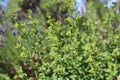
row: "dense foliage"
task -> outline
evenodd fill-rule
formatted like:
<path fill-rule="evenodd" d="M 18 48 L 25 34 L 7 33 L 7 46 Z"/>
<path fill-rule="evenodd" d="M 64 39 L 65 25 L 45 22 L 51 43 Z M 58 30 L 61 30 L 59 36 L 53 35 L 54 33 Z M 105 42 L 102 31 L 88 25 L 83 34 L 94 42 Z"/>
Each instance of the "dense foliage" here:
<path fill-rule="evenodd" d="M 52 0 L 46 1 L 45 0 L 40 2 L 39 10 L 41 11 L 39 14 L 35 13 L 30 10 L 27 10 L 27 13 L 21 13 L 28 17 L 24 19 L 23 18 L 19 20 L 18 16 L 22 14 L 12 14 L 12 19 L 14 19 L 14 23 L 10 22 L 11 18 L 5 21 L 9 21 L 6 28 L 6 33 L 1 33 L 0 38 L 1 40 L 3 36 L 6 36 L 6 40 L 2 46 L 0 46 L 0 79 L 3 80 L 11 80 L 9 79 L 18 80 L 116 80 L 120 73 L 120 46 L 119 41 L 120 38 L 119 15 L 115 13 L 114 8 L 108 10 L 105 6 L 100 4 L 101 9 L 96 5 L 94 5 L 98 7 L 93 7 L 93 2 L 92 1 L 87 4 L 87 12 L 83 16 L 79 16 L 74 10 L 75 9 L 74 5 L 75 3 L 71 0 L 64 1 L 62 0 Z M 98 12 L 98 8 L 100 11 L 105 11 L 99 15 Z M 15 27 L 8 27 L 11 25 Z M 26 3 L 23 1 L 23 5 Z M 1 28 L 0 30 L 2 30 L 2 25 Z"/>

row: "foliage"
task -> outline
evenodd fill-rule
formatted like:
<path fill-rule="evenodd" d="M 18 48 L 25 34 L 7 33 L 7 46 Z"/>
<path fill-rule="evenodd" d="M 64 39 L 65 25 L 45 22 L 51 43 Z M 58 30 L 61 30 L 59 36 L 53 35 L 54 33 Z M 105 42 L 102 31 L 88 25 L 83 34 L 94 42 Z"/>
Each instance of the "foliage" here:
<path fill-rule="evenodd" d="M 119 48 L 120 48 L 119 42 L 120 36 L 120 28 L 118 24 L 120 16 L 113 11 L 112 9 L 108 10 L 107 9 L 103 16 L 103 14 L 101 15 L 102 19 L 96 14 L 97 10 L 95 9 L 97 8 L 92 6 L 93 3 L 91 1 L 88 5 L 88 9 L 87 13 L 82 16 L 78 16 L 77 12 L 73 17 L 72 12 L 74 11 L 72 7 L 73 7 L 74 2 L 70 0 L 69 0 L 64 3 L 67 5 L 61 6 L 57 5 L 64 11 L 64 9 L 68 8 L 66 12 L 68 14 L 64 20 L 64 24 L 59 20 L 55 20 L 53 16 L 52 16 L 49 7 L 47 9 L 47 6 L 51 6 L 50 3 L 46 3 L 43 1 L 46 5 L 42 4 L 42 8 L 46 10 L 46 14 L 41 15 L 46 19 L 44 23 L 46 24 L 46 20 L 49 25 L 47 29 L 44 29 L 45 25 L 41 25 L 42 21 L 39 18 L 43 19 L 38 15 L 33 16 L 35 15 L 29 10 L 28 11 L 28 20 L 26 21 L 23 20 L 19 22 L 15 21 L 14 26 L 14 27 L 20 31 L 20 33 L 18 36 L 14 37 L 16 43 L 8 44 L 8 46 L 12 45 L 15 46 L 11 49 L 15 51 L 13 56 L 11 58 L 11 52 L 8 54 L 11 59 L 16 59 L 16 62 L 12 61 L 12 67 L 10 68 L 10 72 L 13 72 L 11 77 L 10 75 L 9 75 L 11 79 L 18 80 L 72 80 L 116 80 L 118 75 L 120 74 L 120 60 L 119 55 L 120 57 L 120 52 Z M 9 47 L 7 48 L 3 48 L 3 52 L 6 54 L 6 50 L 10 49 Z M 57 3 L 57 1 L 55 0 L 51 0 L 55 3 Z M 18 18 L 16 17 L 18 16 L 14 15 L 14 19 Z M 56 16 L 61 17 L 61 14 Z M 9 35 L 9 40 L 12 35 Z"/>
<path fill-rule="evenodd" d="M 2 74 L 0 74 L 0 79 L 3 80 L 10 80 L 10 78 L 9 77 Z"/>

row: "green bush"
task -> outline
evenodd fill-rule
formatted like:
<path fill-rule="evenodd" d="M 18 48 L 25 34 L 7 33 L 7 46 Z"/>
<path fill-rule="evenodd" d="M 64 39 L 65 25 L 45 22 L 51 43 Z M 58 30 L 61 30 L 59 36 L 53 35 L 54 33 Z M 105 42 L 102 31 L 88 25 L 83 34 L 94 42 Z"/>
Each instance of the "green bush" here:
<path fill-rule="evenodd" d="M 120 34 L 120 27 L 116 25 L 119 20 L 120 16 L 115 13 L 111 9 L 105 12 L 102 18 L 102 20 L 97 16 L 96 12 L 96 8 L 92 7 L 91 3 L 88 3 L 91 5 L 87 5 L 90 9 L 82 16 L 76 16 L 78 15 L 71 17 L 71 12 L 74 11 L 70 9 L 73 3 L 71 0 L 64 6 L 70 7 L 68 11 L 67 12 L 69 15 L 65 18 L 65 22 L 64 25 L 61 21 L 57 20 L 55 21 L 53 17 L 49 12 L 46 14 L 47 18 L 47 23 L 49 24 L 48 28 L 44 31 L 40 30 L 41 25 L 40 24 L 41 21 L 37 18 L 33 17 L 30 11 L 28 17 L 31 19 L 27 22 L 23 21 L 19 23 L 16 23 L 17 27 L 20 30 L 21 34 L 17 37 L 17 43 L 14 49 L 19 53 L 19 57 L 21 61 L 21 64 L 17 63 L 20 65 L 14 65 L 18 74 L 14 75 L 13 79 L 38 80 L 116 80 L 118 75 L 120 74 L 120 64 L 119 66 L 120 60 L 120 52 L 119 48 L 120 48 L 119 42 Z M 48 10 L 45 7 L 46 11 Z"/>
<path fill-rule="evenodd" d="M 49 28 L 48 36 L 46 38 L 48 42 L 49 52 L 47 55 L 50 55 L 48 56 L 54 60 L 50 62 L 44 62 L 43 60 L 43 64 L 38 71 L 41 72 L 37 75 L 40 75 L 39 79 L 44 80 L 50 79 L 53 80 L 78 80 L 90 80 L 88 79 L 95 80 L 114 80 L 117 75 L 118 73 L 119 75 L 118 69 L 119 71 L 119 61 L 117 57 L 119 57 L 120 56 L 119 51 L 119 47 L 118 42 L 120 41 L 116 39 L 115 36 L 118 38 L 119 33 L 112 33 L 113 31 L 111 24 L 106 24 L 103 22 L 99 23 L 92 19 L 91 21 L 92 14 L 91 16 L 89 15 L 91 17 L 87 17 L 84 21 L 83 18 L 76 18 L 70 19 L 72 18 L 67 18 L 67 22 L 69 22 L 65 25 L 60 24 L 60 22 L 53 22 Z M 103 36 L 100 32 L 100 30 L 106 28 L 107 31 L 104 34 L 107 36 L 103 39 L 99 38 Z M 80 20 L 83 20 L 83 23 L 79 23 Z"/>
<path fill-rule="evenodd" d="M 59 21 L 54 21 L 50 15 L 48 15 L 48 22 L 50 25 L 47 31 L 47 35 L 43 38 L 38 34 L 36 34 L 37 38 L 34 46 L 30 46 L 35 54 L 30 54 L 32 59 L 32 55 L 39 54 L 39 58 L 41 59 L 42 63 L 42 65 L 38 63 L 39 64 L 37 64 L 33 62 L 34 70 L 36 74 L 36 78 L 40 80 L 90 80 L 115 80 L 117 76 L 119 73 L 119 55 L 120 57 L 119 48 L 119 27 L 117 28 L 116 29 L 113 25 L 113 21 L 117 20 L 116 16 L 118 15 L 113 12 L 112 10 L 111 13 L 107 12 L 104 14 L 104 18 L 102 22 L 97 16 L 92 17 L 94 16 L 92 15 L 96 13 L 94 9 L 90 11 L 89 11 L 83 16 L 82 17 L 78 16 L 72 18 L 70 17 L 66 18 L 66 22 L 67 23 L 63 24 Z M 89 13 L 94 12 L 93 14 Z"/>

